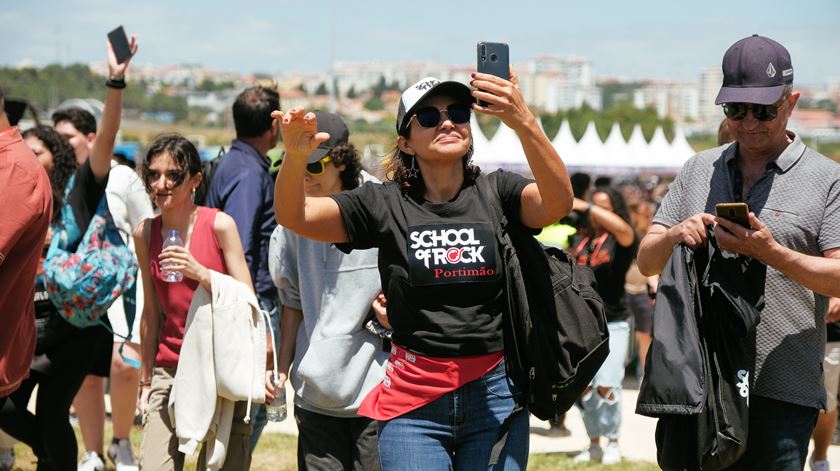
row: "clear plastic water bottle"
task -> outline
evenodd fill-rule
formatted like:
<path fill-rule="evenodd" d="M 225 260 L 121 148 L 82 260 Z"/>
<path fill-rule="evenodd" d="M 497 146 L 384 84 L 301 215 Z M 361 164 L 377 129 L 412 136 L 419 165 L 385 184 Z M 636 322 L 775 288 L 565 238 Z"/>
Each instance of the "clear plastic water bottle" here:
<path fill-rule="evenodd" d="M 266 406 L 266 413 L 268 421 L 275 422 L 279 422 L 285 420 L 287 416 L 287 409 L 285 388 L 280 386 L 278 378 L 274 377 L 274 384 L 276 393 L 276 397 L 271 403 Z"/>
<path fill-rule="evenodd" d="M 165 282 L 175 283 L 183 281 L 183 274 L 179 271 L 168 269 L 169 264 L 161 264 L 161 274 Z M 184 247 L 184 243 L 180 237 L 179 231 L 175 230 L 171 230 L 167 232 L 167 237 L 163 242 L 162 249 L 172 246 Z"/>

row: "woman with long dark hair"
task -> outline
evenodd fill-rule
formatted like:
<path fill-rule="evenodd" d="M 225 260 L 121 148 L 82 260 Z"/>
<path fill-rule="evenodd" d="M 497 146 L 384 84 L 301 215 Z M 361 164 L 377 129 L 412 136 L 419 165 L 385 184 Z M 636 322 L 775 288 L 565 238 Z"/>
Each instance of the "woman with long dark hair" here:
<path fill-rule="evenodd" d="M 317 132 L 317 117 L 300 108 L 272 114 L 280 121 L 287 152 L 275 188 L 275 211 L 279 224 L 307 238 L 336 243 L 342 251 L 379 247 L 378 266 L 394 335 L 386 378 L 363 400 L 358 414 L 378 420 L 380 458 L 382 469 L 449 469 L 486 468 L 506 417 L 510 417 L 507 441 L 499 456 L 498 469 L 526 469 L 528 450 L 528 411 L 514 410 L 521 392 L 507 377 L 503 358 L 502 313 L 504 299 L 501 256 L 497 251 L 492 214 L 484 198 L 498 198 L 508 220 L 536 229 L 554 222 L 571 210 L 572 192 L 566 168 L 525 103 L 515 74 L 508 80 L 477 72 L 471 83 L 475 91 L 458 82 L 442 82 L 429 76 L 412 85 L 402 93 L 397 116 L 397 147 L 386 164 L 392 181 L 381 185 L 370 183 L 326 197 L 306 196 L 302 184 L 308 155 L 330 136 Z M 487 178 L 471 161 L 473 150 L 470 117 L 472 110 L 495 116 L 517 133 L 536 182 L 508 172 L 497 172 L 498 194 L 481 195 L 475 182 Z"/>
<path fill-rule="evenodd" d="M 605 186 L 594 189 L 589 202 L 575 197 L 573 209 L 588 214 L 588 224 L 573 238 L 569 248 L 579 264 L 592 267 L 598 284 L 598 290 L 604 302 L 610 337 L 610 353 L 582 397 L 581 404 L 583 420 L 591 443 L 588 449 L 575 457 L 575 461 L 600 461 L 604 464 L 616 464 L 622 459 L 618 442 L 621 413 L 621 383 L 624 376 L 624 363 L 629 341 L 629 324 L 627 320 L 631 313 L 625 299 L 625 276 L 635 256 L 637 241 L 623 197 L 613 189 Z M 601 435 L 609 441 L 604 449 L 600 444 Z"/>

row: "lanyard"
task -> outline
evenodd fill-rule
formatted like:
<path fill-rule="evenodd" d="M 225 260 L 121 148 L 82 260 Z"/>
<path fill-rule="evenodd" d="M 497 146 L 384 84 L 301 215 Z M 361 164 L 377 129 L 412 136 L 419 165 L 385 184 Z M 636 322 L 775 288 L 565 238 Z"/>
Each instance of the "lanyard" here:
<path fill-rule="evenodd" d="M 590 266 L 591 261 L 598 253 L 609 236 L 609 232 L 605 232 L 597 239 L 595 249 L 587 256 L 585 255 L 583 259 L 580 255 L 583 250 L 591 240 L 591 236 L 586 236 L 579 244 L 575 250 L 575 256 L 579 265 L 585 265 Z"/>

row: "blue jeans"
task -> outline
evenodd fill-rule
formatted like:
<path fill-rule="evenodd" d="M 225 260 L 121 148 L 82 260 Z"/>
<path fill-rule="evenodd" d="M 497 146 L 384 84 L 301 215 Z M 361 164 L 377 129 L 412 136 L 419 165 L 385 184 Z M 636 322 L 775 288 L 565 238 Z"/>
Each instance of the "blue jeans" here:
<path fill-rule="evenodd" d="M 806 465 L 809 442 L 819 414 L 819 409 L 794 404 L 754 395 L 749 396 L 749 432 L 746 452 L 737 463 L 726 469 L 733 470 L 755 470 L 802 471 Z"/>
<path fill-rule="evenodd" d="M 627 321 L 608 322 L 610 352 L 607 358 L 593 379 L 591 384 L 592 390 L 586 393 L 581 399 L 582 417 L 589 438 L 603 436 L 614 440 L 618 438 L 621 421 L 621 387 L 625 369 L 624 361 L 628 350 L 630 327 Z M 601 396 L 597 391 L 598 386 L 611 389 L 605 396 Z"/>
<path fill-rule="evenodd" d="M 506 377 L 504 361 L 486 375 L 419 408 L 394 419 L 379 422 L 379 448 L 380 460 L 383 470 L 484 470 L 488 469 L 507 470 L 524 470 L 527 464 L 529 444 L 529 416 L 527 410 L 521 410 L 512 417 L 506 443 L 495 467 L 490 468 L 489 461 L 492 448 L 498 442 L 501 425 L 514 408 L 522 392 Z"/>
<path fill-rule="evenodd" d="M 258 300 L 262 309 L 268 312 L 274 332 L 274 351 L 276 356 L 279 347 L 280 331 L 280 304 L 275 294 L 275 298 L 269 297 L 259 296 Z M 268 421 L 266 413 L 266 408 L 265 404 L 253 404 L 251 408 L 250 415 L 253 420 L 253 431 L 250 440 L 251 452 L 255 449 L 262 432 Z M 273 369 L 273 364 L 266 366 Z"/>

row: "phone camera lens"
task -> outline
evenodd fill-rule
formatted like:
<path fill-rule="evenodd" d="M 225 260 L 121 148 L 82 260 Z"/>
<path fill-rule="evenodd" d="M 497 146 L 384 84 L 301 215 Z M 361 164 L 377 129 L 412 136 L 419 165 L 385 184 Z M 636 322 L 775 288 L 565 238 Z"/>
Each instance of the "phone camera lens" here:
<path fill-rule="evenodd" d="M 498 60 L 498 56 L 495 54 L 491 54 L 490 56 L 490 60 L 493 62 L 497 62 Z"/>

